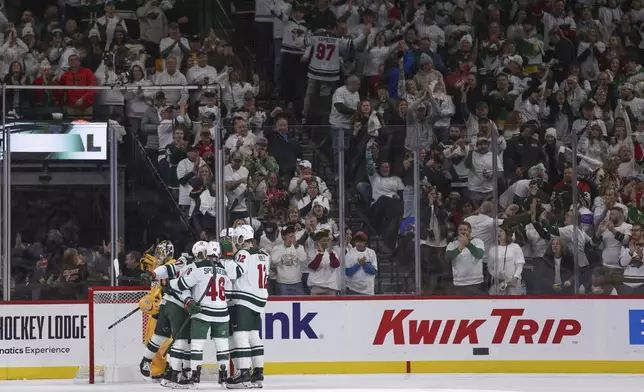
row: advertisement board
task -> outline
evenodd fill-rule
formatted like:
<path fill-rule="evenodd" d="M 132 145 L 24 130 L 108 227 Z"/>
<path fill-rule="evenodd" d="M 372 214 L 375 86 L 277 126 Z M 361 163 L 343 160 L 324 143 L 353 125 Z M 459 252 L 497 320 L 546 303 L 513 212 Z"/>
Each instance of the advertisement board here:
<path fill-rule="evenodd" d="M 86 364 L 88 360 L 88 313 L 86 304 L 13 305 L 1 305 L 0 312 L 0 379 L 23 378 L 36 378 L 40 369 L 53 367 L 70 369 L 65 376 L 73 376 L 75 369 Z M 57 372 L 49 372 L 55 376 Z"/>
<path fill-rule="evenodd" d="M 435 299 L 380 299 L 371 297 L 349 300 L 316 299 L 306 300 L 272 300 L 268 303 L 262 326 L 267 374 L 442 372 L 519 372 L 526 373 L 561 372 L 644 373 L 644 302 L 640 299 Z M 38 373 L 44 377 L 73 377 L 77 369 L 89 363 L 88 304 L 3 305 L 0 314 L 0 379 L 13 375 Z M 132 309 L 132 303 L 95 305 L 94 349 L 97 366 L 138 366 L 143 351 L 142 326 L 145 318 L 139 313 L 109 331 L 106 327 Z M 214 346 L 210 340 L 204 350 L 205 364 L 216 364 Z"/>

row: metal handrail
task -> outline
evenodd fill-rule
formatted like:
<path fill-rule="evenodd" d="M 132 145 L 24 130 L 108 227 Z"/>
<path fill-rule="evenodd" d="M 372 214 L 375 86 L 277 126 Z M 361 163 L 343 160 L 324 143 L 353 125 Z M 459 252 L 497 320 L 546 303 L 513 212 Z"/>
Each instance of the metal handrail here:
<path fill-rule="evenodd" d="M 145 148 L 139 139 L 133 138 L 132 142 L 135 143 L 136 149 L 136 154 L 139 154 L 139 157 L 134 157 L 135 160 L 140 159 L 144 161 L 149 174 L 151 174 L 156 186 L 163 189 L 164 196 L 166 197 L 166 202 L 168 200 L 178 214 L 180 220 L 188 231 L 192 234 L 194 238 L 198 238 L 198 235 L 186 217 L 182 214 L 178 204 L 171 194 L 157 169 L 154 166 L 150 158 L 146 153 Z"/>
<path fill-rule="evenodd" d="M 235 25 L 232 19 L 229 14 L 219 0 L 214 1 L 218 7 L 221 11 L 221 13 L 218 13 L 216 18 L 219 22 L 220 26 L 223 24 L 219 20 L 220 16 L 224 17 L 229 24 L 229 25 L 233 26 L 234 30 Z M 253 54 L 251 50 L 246 45 L 242 45 L 243 48 L 248 58 L 252 60 L 253 58 Z M 226 35 L 226 38 L 231 42 L 231 38 L 222 26 L 222 29 Z"/>

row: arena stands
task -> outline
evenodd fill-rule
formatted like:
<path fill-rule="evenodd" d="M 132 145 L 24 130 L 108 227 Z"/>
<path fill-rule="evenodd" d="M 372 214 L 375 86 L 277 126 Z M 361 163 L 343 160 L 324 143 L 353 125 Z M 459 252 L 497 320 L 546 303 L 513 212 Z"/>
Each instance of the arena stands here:
<path fill-rule="evenodd" d="M 117 133 L 117 167 L 110 167 L 109 158 L 70 159 L 38 146 L 37 155 L 10 143 L 10 204 L 3 210 L 10 263 L 10 299 L 85 299 L 88 286 L 110 284 L 115 249 L 120 265 L 119 285 L 139 284 L 138 259 L 162 240 L 173 241 L 177 258 L 198 239 L 215 239 L 224 228 L 245 223 L 255 226 L 258 244 L 272 254 L 270 295 L 360 295 L 416 293 L 430 295 L 644 295 L 643 201 L 644 85 L 642 2 L 588 2 L 579 0 L 451 1 L 396 0 L 110 1 L 23 1 L 20 8 L 7 5 L 0 15 L 0 28 L 4 33 L 0 54 L 5 132 L 39 135 L 63 133 L 77 124 L 107 124 L 108 134 Z M 117 178 L 118 245 L 111 245 L 110 176 Z"/>

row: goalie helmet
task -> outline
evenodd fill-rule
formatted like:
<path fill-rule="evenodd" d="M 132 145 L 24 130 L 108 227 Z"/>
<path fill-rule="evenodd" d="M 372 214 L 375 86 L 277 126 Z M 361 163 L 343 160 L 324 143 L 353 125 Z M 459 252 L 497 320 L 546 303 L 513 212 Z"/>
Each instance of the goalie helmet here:
<path fill-rule="evenodd" d="M 198 261 L 206 259 L 208 255 L 208 243 L 204 241 L 198 241 L 193 245 L 192 252 L 196 260 Z"/>
<path fill-rule="evenodd" d="M 249 241 L 254 239 L 254 229 L 249 225 L 241 225 L 235 229 L 234 235 L 234 239 L 236 243 L 240 245 L 244 243 L 245 241 Z"/>
<path fill-rule="evenodd" d="M 158 259 L 162 262 L 168 261 L 174 257 L 174 246 L 171 241 L 164 240 L 157 245 L 155 249 L 155 254 Z"/>
<path fill-rule="evenodd" d="M 210 241 L 208 244 L 208 249 L 207 256 L 209 257 L 213 257 L 220 258 L 221 256 L 221 250 L 220 245 L 218 242 L 214 241 Z"/>

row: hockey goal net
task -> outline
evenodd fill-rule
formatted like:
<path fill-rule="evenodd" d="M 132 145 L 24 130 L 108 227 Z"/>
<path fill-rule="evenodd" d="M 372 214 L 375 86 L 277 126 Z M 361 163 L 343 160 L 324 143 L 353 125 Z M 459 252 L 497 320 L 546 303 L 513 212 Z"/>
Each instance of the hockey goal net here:
<path fill-rule="evenodd" d="M 139 364 L 144 353 L 146 340 L 146 329 L 151 318 L 140 311 L 136 311 L 132 315 L 110 328 L 116 322 L 137 308 L 139 300 L 150 291 L 144 287 L 94 287 L 89 290 L 89 366 L 80 368 L 76 375 L 76 380 L 81 382 L 98 383 L 124 382 L 143 381 L 139 369 Z M 204 362 L 202 374 L 202 380 L 216 380 L 217 374 L 214 344 L 210 340 L 204 348 Z"/>

